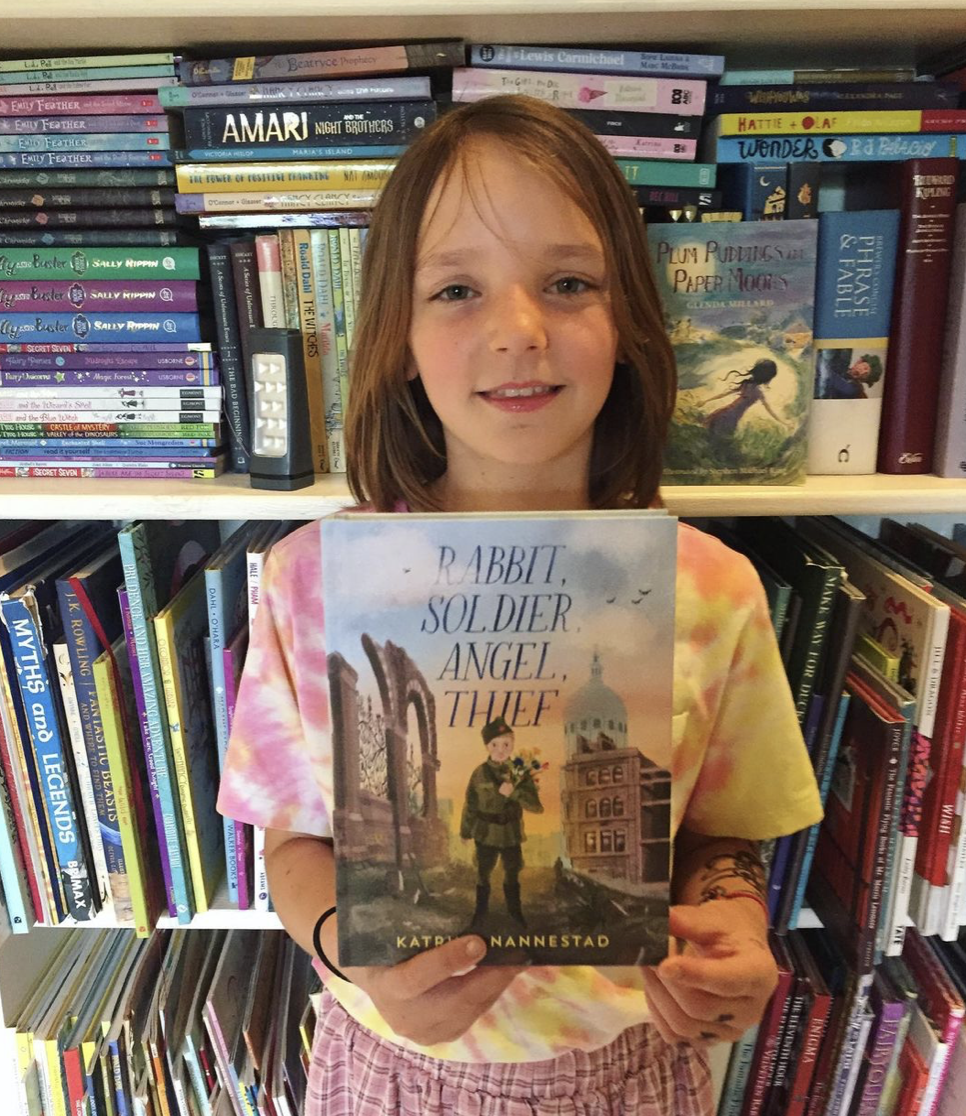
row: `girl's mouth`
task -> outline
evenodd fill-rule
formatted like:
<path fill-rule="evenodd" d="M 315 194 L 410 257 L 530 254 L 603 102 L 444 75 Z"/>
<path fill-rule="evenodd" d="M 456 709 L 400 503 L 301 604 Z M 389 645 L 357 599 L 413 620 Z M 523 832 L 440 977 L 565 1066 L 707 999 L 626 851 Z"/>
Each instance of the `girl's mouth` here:
<path fill-rule="evenodd" d="M 562 391 L 562 385 L 539 383 L 522 384 L 506 384 L 490 390 L 477 393 L 485 401 L 504 410 L 516 412 L 533 411 L 545 406 Z"/>

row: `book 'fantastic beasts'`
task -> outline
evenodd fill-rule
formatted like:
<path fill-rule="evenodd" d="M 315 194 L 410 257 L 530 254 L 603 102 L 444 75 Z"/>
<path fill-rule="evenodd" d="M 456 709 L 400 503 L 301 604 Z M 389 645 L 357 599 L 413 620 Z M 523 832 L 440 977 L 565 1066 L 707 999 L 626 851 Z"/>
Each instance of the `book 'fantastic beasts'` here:
<path fill-rule="evenodd" d="M 677 364 L 678 392 L 665 455 L 664 484 L 803 484 L 806 462 L 806 434 L 814 374 L 813 319 L 817 220 L 788 220 L 705 224 L 654 224 L 647 230 L 655 276 Z"/>
<path fill-rule="evenodd" d="M 327 664 L 334 761 L 334 815 L 340 966 L 392 964 L 466 933 L 478 933 L 489 943 L 485 962 L 618 965 L 658 963 L 668 949 L 672 686 L 677 523 L 661 511 L 460 516 L 341 514 L 321 522 Z"/>

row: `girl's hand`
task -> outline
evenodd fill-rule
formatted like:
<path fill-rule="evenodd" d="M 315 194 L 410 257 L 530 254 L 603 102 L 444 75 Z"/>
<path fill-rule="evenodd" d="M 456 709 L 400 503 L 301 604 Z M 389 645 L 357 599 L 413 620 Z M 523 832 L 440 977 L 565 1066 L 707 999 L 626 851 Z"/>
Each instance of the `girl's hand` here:
<path fill-rule="evenodd" d="M 345 969 L 345 975 L 367 993 L 386 1022 L 396 1034 L 422 1046 L 455 1040 L 462 1036 L 478 1018 L 495 1003 L 522 968 L 518 966 L 477 966 L 487 951 L 484 941 L 476 936 L 465 936 L 436 947 L 391 967 L 351 967 Z"/>
<path fill-rule="evenodd" d="M 710 901 L 699 906 L 672 906 L 668 925 L 672 937 L 685 940 L 684 952 L 667 958 L 656 967 L 644 969 L 644 981 L 654 1025 L 667 1043 L 734 1041 L 760 1019 L 777 983 L 777 967 L 767 941 L 767 930 L 761 908 L 751 900 L 739 899 Z"/>

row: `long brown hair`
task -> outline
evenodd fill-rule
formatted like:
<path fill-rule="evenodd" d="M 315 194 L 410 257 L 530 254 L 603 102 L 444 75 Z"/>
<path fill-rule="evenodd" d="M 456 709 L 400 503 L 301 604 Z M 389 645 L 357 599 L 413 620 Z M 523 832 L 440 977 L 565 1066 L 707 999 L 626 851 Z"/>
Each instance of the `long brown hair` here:
<path fill-rule="evenodd" d="M 596 420 L 588 483 L 592 507 L 648 507 L 657 500 L 664 444 L 677 390 L 675 364 L 651 270 L 644 226 L 632 191 L 611 156 L 584 125 L 560 109 L 528 96 L 512 94 L 461 105 L 442 116 L 400 157 L 374 211 L 362 267 L 362 296 L 357 315 L 345 433 L 348 484 L 356 500 L 388 512 L 402 499 L 413 509 L 440 511 L 427 487 L 447 469 L 443 429 L 418 379 L 407 380 L 410 357 L 408 345 L 418 238 L 427 203 L 439 178 L 459 166 L 463 146 L 478 136 L 498 140 L 547 175 L 589 218 L 601 239 L 607 263 L 620 358 L 608 396 Z"/>

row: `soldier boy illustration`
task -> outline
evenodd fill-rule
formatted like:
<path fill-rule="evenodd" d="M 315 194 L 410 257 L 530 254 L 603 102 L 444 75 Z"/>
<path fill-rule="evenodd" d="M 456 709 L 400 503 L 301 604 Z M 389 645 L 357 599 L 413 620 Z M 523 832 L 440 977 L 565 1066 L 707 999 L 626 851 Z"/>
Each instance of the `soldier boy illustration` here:
<path fill-rule="evenodd" d="M 530 772 L 515 776 L 509 763 L 515 742 L 513 730 L 501 715 L 482 728 L 482 738 L 489 754 L 488 759 L 474 770 L 467 786 L 461 822 L 461 838 L 475 841 L 477 870 L 476 905 L 471 926 L 480 927 L 488 912 L 491 874 L 498 859 L 502 859 L 504 875 L 504 894 L 508 913 L 520 926 L 526 927 L 521 905 L 519 876 L 523 866 L 522 843 L 525 839 L 522 811 L 543 813 L 537 786 Z"/>

